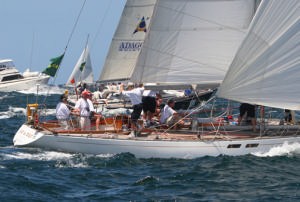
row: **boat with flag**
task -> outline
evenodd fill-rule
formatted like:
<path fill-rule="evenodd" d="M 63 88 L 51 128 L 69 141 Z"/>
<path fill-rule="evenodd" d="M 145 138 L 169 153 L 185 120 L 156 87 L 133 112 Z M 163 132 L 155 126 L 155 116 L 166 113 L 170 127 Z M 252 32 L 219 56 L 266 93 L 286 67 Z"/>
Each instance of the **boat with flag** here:
<path fill-rule="evenodd" d="M 88 42 L 87 41 L 86 45 L 79 58 L 73 69 L 73 70 L 68 79 L 66 83 L 63 87 L 69 89 L 69 102 L 73 105 L 75 105 L 75 102 L 78 100 L 79 96 L 77 91 L 77 87 L 85 85 L 93 85 L 94 81 L 93 69 L 92 66 L 88 44 Z"/>
<path fill-rule="evenodd" d="M 92 84 L 94 79 L 92 66 L 88 44 L 87 43 L 79 58 L 73 69 L 73 70 L 66 83 L 66 86 L 72 86 L 82 83 Z"/>
<path fill-rule="evenodd" d="M 162 0 L 153 2 L 154 10 L 150 26 L 139 56 L 137 64 L 131 77 L 131 81 L 144 83 L 151 82 L 159 84 L 152 87 L 180 86 L 191 85 L 200 87 L 219 86 L 216 97 L 259 105 L 263 112 L 264 107 L 274 107 L 283 109 L 300 110 L 299 105 L 300 96 L 297 90 L 300 86 L 298 77 L 300 61 L 300 31 L 299 0 L 291 0 L 282 1 L 274 0 L 262 0 L 256 12 L 256 1 L 229 1 L 225 0 L 217 1 L 182 1 Z M 23 124 L 17 132 L 13 140 L 15 146 L 37 147 L 62 151 L 95 154 L 113 154 L 129 152 L 140 158 L 195 158 L 205 156 L 232 155 L 242 155 L 261 152 L 267 152 L 272 148 L 288 144 L 300 144 L 300 126 L 296 124 L 291 125 L 279 122 L 273 125 L 265 115 L 261 112 L 259 123 L 255 126 L 259 132 L 253 132 L 251 126 L 236 125 L 230 121 L 226 122 L 218 117 L 199 118 L 192 113 L 184 115 L 180 127 L 175 127 L 178 122 L 170 127 L 162 124 L 151 128 L 140 128 L 139 135 L 134 137 L 129 135 L 130 119 L 129 115 L 119 115 L 112 117 L 102 117 L 97 129 L 83 130 L 77 128 L 75 118 L 68 122 L 74 127 L 65 130 L 57 121 L 41 121 L 35 118 L 39 112 L 38 105 L 28 105 L 27 122 Z M 214 69 L 211 74 L 203 74 L 204 69 Z M 127 2 L 140 2 L 131 0 Z"/>

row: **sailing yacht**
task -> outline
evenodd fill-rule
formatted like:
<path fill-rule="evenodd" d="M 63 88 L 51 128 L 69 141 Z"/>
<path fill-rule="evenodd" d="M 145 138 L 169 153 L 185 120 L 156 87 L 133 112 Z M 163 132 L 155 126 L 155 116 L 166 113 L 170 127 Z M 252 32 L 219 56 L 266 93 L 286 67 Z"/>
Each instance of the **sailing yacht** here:
<path fill-rule="evenodd" d="M 50 76 L 37 72 L 31 72 L 27 70 L 22 74 L 17 70 L 12 59 L 4 59 L 0 61 L 0 91 L 3 92 L 9 92 L 14 91 L 27 90 L 37 85 L 38 84 L 47 84 L 49 79 L 50 79 Z"/>
<path fill-rule="evenodd" d="M 300 86 L 298 76 L 300 72 L 300 19 L 299 12 L 300 2 L 296 0 L 263 0 L 260 4 L 252 21 L 250 13 L 247 18 L 241 14 L 249 12 L 248 3 L 255 1 L 228 1 L 224 0 L 216 1 L 184 1 L 162 0 L 156 2 L 151 26 L 138 59 L 138 67 L 133 80 L 146 82 L 150 81 L 161 82 L 167 85 L 176 83 L 183 84 L 189 82 L 193 84 L 208 85 L 221 83 L 216 96 L 223 98 L 260 105 L 299 110 L 299 104 L 300 96 L 297 90 Z M 155 128 L 142 129 L 140 135 L 136 137 L 130 137 L 127 128 L 130 118 L 125 116 L 117 116 L 113 118 L 102 118 L 99 130 L 82 131 L 77 129 L 65 130 L 56 122 L 39 122 L 34 120 L 34 114 L 39 112 L 36 105 L 31 105 L 27 122 L 23 124 L 17 132 L 13 140 L 15 146 L 37 147 L 72 152 L 95 154 L 115 154 L 125 152 L 129 152 L 140 158 L 195 158 L 205 156 L 232 155 L 242 155 L 260 152 L 267 152 L 271 149 L 286 144 L 300 144 L 299 125 L 266 125 L 264 121 L 259 124 L 260 133 L 252 132 L 251 127 L 231 125 L 211 118 L 212 122 L 208 123 L 201 122 L 202 118 L 184 119 L 184 125 L 179 129 L 168 128 L 162 125 Z M 212 74 L 203 75 L 195 67 L 207 69 L 213 69 L 215 60 L 220 65 Z M 236 34 L 241 32 L 237 29 L 233 29 L 233 22 L 248 30 L 244 37 L 238 38 Z M 168 26 L 165 37 L 159 38 L 154 35 Z M 249 29 L 244 23 L 240 23 L 241 18 L 251 22 Z M 212 42 L 216 49 L 211 48 L 205 41 L 213 38 Z M 242 43 L 238 44 L 230 44 L 236 37 Z M 215 57 L 208 57 L 211 50 L 216 51 Z M 187 73 L 190 80 L 184 80 L 180 77 L 179 72 L 183 78 Z M 202 62 L 207 56 L 212 64 Z M 161 70 L 150 70 L 154 66 L 159 66 Z M 205 55 L 198 62 L 199 52 Z M 180 39 L 186 35 L 190 36 L 186 40 Z M 217 32 L 228 31 L 219 36 Z M 151 45 L 150 40 L 156 42 L 155 46 Z M 160 19 L 158 23 L 154 20 L 156 16 Z M 169 71 L 174 66 L 177 71 Z M 196 34 L 200 29 L 203 34 Z M 186 58 L 196 57 L 191 61 Z M 162 59 L 163 54 L 169 57 Z M 202 43 L 197 43 L 198 37 Z M 220 43 L 214 43 L 218 38 Z M 228 47 L 228 52 L 222 53 Z M 223 65 L 229 65 L 227 70 Z M 211 20 L 203 16 L 208 15 Z M 222 49 L 219 44 L 225 45 Z M 205 33 L 210 31 L 215 34 Z M 163 42 L 169 41 L 170 45 Z M 177 39 L 176 43 L 170 43 Z"/>

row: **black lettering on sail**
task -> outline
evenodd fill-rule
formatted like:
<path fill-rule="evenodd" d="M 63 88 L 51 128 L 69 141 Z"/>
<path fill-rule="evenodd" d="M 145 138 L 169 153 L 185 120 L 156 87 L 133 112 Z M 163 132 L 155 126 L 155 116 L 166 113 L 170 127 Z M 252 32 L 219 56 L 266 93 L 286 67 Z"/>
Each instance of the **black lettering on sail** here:
<path fill-rule="evenodd" d="M 121 42 L 119 47 L 119 51 L 140 51 L 142 44 L 142 42 Z"/>

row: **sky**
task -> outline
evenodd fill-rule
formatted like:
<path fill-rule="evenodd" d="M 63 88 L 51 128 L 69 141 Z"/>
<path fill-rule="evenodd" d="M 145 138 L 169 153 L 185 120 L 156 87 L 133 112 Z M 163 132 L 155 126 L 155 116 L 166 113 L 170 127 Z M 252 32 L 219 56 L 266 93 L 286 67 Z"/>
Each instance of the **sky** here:
<path fill-rule="evenodd" d="M 0 0 L 0 9 L 1 13 L 0 22 L 1 26 L 0 37 L 0 59 L 13 59 L 16 67 L 20 72 L 24 72 L 28 67 L 33 71 L 43 71 L 50 63 L 50 59 L 58 56 L 62 54 L 67 46 L 66 53 L 56 77 L 49 82 L 57 85 L 66 83 L 80 55 L 84 48 L 89 34 L 89 42 L 90 52 L 94 73 L 94 80 L 98 79 L 108 51 L 112 38 L 117 26 L 125 4 L 127 0 L 87 0 L 78 21 L 71 38 L 71 34 L 83 4 L 85 0 Z M 70 40 L 67 47 L 69 38 Z"/>

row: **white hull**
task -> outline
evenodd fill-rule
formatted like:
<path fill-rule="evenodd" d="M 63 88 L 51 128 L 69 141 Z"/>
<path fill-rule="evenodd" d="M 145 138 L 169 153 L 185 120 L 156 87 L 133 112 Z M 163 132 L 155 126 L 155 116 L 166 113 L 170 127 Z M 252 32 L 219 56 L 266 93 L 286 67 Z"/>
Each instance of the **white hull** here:
<path fill-rule="evenodd" d="M 23 90 L 27 90 L 37 85 L 38 84 L 47 84 L 50 77 L 46 75 L 42 75 L 40 76 L 23 78 L 21 79 L 8 81 L 0 82 L 0 91 L 3 92 L 19 91 Z"/>
<path fill-rule="evenodd" d="M 107 135 L 106 138 L 92 138 L 84 134 L 73 136 L 66 134 L 55 135 L 42 131 L 40 132 L 32 128 L 28 125 L 24 124 L 17 132 L 13 140 L 15 146 L 25 147 L 34 147 L 50 149 L 69 152 L 92 154 L 115 154 L 127 152 L 134 154 L 138 158 L 194 158 L 208 156 L 229 155 L 231 156 L 244 155 L 257 152 L 267 153 L 271 148 L 281 146 L 285 143 L 291 144 L 294 143 L 300 143 L 300 136 L 282 136 L 258 138 L 231 139 L 213 140 L 191 140 L 187 141 L 177 140 L 165 140 L 140 138 L 130 139 L 123 139 L 113 138 L 113 133 L 111 136 Z"/>

